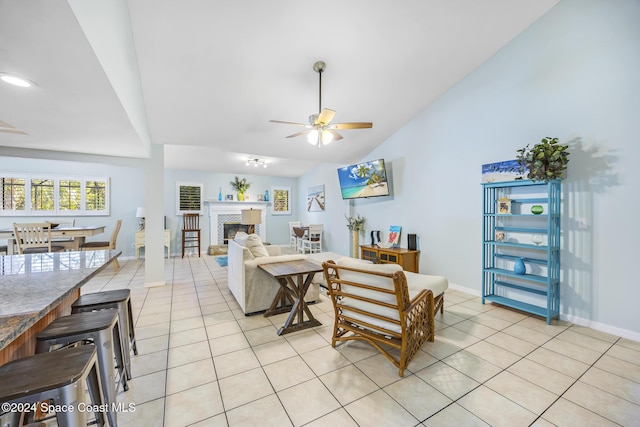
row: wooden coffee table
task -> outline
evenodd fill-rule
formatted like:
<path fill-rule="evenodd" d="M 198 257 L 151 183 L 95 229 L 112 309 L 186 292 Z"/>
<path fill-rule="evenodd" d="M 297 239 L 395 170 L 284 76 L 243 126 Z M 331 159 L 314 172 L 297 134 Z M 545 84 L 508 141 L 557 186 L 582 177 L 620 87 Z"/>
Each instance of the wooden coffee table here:
<path fill-rule="evenodd" d="M 270 307 L 264 314 L 265 317 L 287 312 L 289 313 L 284 325 L 276 332 L 280 335 L 316 326 L 322 325 L 320 321 L 314 318 L 305 301 L 304 297 L 316 273 L 323 271 L 322 267 L 314 263 L 304 260 L 299 260 L 258 265 L 261 269 L 276 279 L 280 285 L 280 289 Z M 307 320 L 303 320 L 306 313 Z"/>

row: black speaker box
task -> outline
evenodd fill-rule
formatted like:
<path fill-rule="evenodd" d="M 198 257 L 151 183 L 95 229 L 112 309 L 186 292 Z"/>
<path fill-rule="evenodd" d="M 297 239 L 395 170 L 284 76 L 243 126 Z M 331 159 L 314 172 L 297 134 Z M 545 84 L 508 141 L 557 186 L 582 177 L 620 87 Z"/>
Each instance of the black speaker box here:
<path fill-rule="evenodd" d="M 417 250 L 417 239 L 416 234 L 408 234 L 408 249 L 411 250 Z"/>

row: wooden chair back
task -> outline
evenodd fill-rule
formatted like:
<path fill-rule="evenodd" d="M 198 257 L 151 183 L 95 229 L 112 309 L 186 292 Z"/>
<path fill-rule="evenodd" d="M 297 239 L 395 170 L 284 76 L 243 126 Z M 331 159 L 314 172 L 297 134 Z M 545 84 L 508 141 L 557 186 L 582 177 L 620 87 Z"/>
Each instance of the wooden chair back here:
<path fill-rule="evenodd" d="M 362 267 L 342 266 L 331 260 L 323 263 L 324 274 L 334 308 L 335 316 L 332 344 L 333 348 L 338 341 L 361 340 L 370 344 L 378 350 L 399 369 L 399 375 L 403 376 L 405 368 L 424 342 L 434 340 L 434 299 L 432 291 L 426 289 L 422 290 L 411 300 L 405 274 L 401 269 L 394 271 L 395 265 L 368 265 L 364 263 Z M 389 350 L 389 346 L 400 353 L 397 357 Z"/>
<path fill-rule="evenodd" d="M 184 258 L 185 252 L 186 249 L 191 248 L 197 249 L 199 258 L 201 254 L 201 239 L 199 223 L 199 214 L 184 214 L 183 217 L 182 242 L 182 258 Z"/>
<path fill-rule="evenodd" d="M 118 235 L 121 228 L 122 223 L 122 219 L 118 219 L 115 226 L 113 231 L 112 232 L 111 237 L 109 241 L 109 249 L 115 250 L 116 248 L 116 244 Z"/>
<path fill-rule="evenodd" d="M 199 220 L 200 215 L 198 214 L 184 214 L 183 217 L 183 230 L 186 231 L 200 231 Z"/>
<path fill-rule="evenodd" d="M 25 250 L 28 252 L 33 249 L 40 250 L 43 252 L 52 252 L 51 241 L 51 224 L 46 222 L 41 223 L 14 223 L 14 234 L 18 249 L 19 254 L 24 254 Z"/>

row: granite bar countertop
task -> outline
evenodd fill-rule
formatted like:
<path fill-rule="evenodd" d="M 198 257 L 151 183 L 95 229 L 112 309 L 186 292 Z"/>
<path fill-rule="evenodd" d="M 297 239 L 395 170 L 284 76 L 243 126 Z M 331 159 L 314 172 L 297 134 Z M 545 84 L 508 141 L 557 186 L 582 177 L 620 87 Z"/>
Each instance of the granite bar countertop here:
<path fill-rule="evenodd" d="M 122 251 L 108 250 L 96 250 L 98 251 L 65 252 L 38 254 L 0 256 L 0 351 L 42 318 L 62 301 L 66 297 L 86 283 L 120 255 Z"/>

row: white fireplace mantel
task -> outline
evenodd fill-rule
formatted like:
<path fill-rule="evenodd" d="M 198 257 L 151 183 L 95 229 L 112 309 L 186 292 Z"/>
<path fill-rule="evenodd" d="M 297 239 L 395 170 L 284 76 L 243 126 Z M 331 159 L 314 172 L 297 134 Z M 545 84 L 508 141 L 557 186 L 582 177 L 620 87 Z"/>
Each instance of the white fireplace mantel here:
<path fill-rule="evenodd" d="M 223 236 L 219 236 L 219 215 L 241 215 L 242 210 L 250 209 L 261 210 L 261 219 L 262 223 L 257 228 L 258 233 L 262 241 L 266 241 L 267 213 L 267 207 L 271 205 L 271 202 L 251 201 L 229 201 L 205 200 L 205 204 L 209 205 L 209 218 L 210 240 L 210 245 L 217 245 L 222 244 Z"/>

